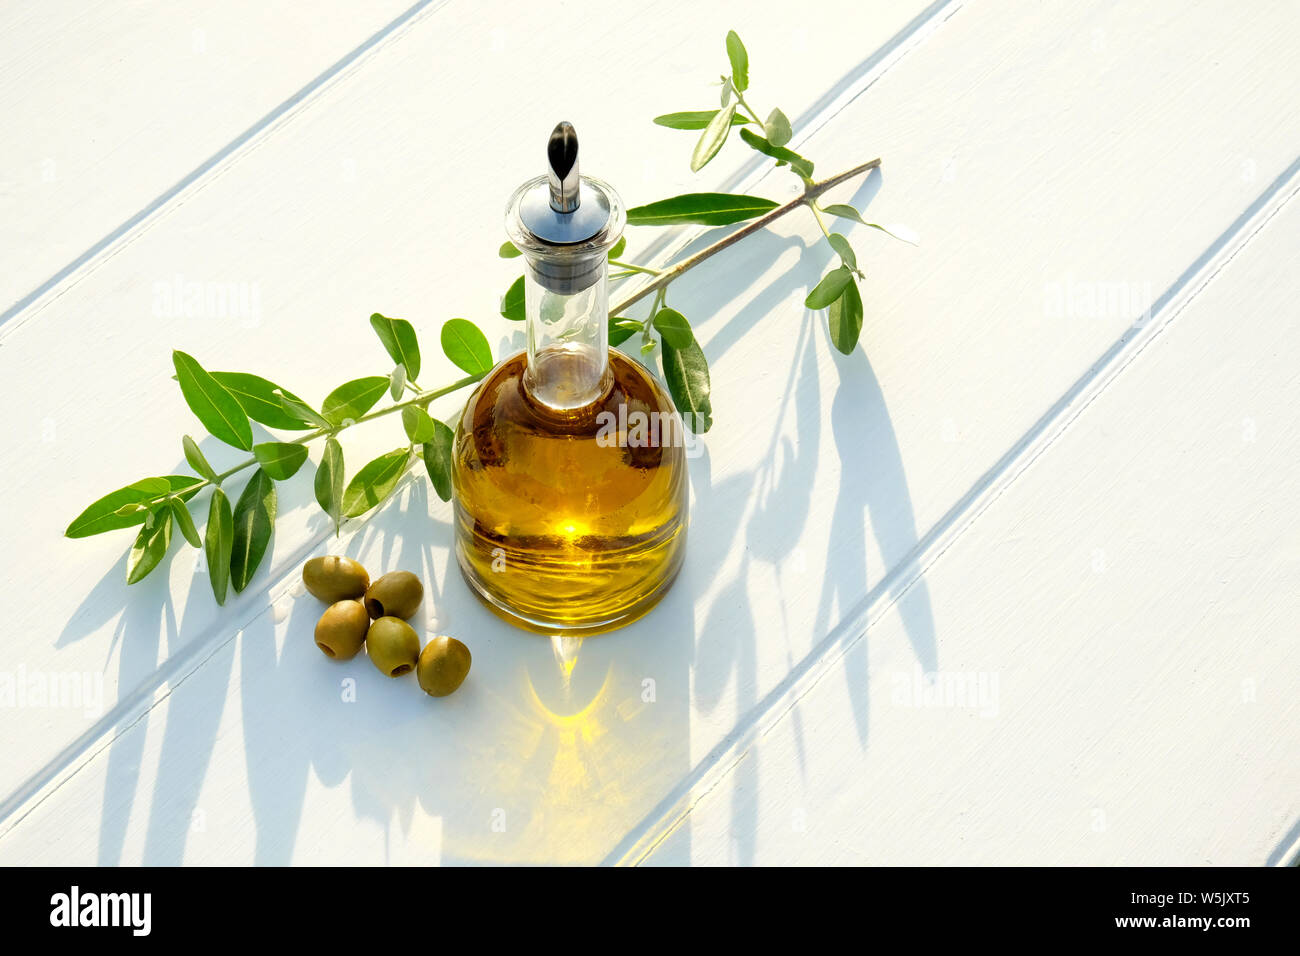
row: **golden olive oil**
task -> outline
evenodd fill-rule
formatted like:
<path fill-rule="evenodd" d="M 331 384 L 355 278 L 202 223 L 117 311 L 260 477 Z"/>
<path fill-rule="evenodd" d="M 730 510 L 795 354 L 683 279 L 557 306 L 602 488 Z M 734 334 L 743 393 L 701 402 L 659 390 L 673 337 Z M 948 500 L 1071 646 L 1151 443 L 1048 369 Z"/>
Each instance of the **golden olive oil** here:
<path fill-rule="evenodd" d="M 666 392 L 642 365 L 614 350 L 610 350 L 599 396 L 582 407 L 559 409 L 537 400 L 526 383 L 529 356 L 522 352 L 504 361 L 485 378 L 468 402 L 459 421 L 454 454 L 456 545 L 458 562 L 470 586 L 490 608 L 518 625 L 550 633 L 592 633 L 627 624 L 650 609 L 669 587 L 681 566 L 686 538 L 688 485 L 682 425 Z M 540 357 L 552 366 L 550 377 L 563 381 L 566 356 L 559 351 Z"/>

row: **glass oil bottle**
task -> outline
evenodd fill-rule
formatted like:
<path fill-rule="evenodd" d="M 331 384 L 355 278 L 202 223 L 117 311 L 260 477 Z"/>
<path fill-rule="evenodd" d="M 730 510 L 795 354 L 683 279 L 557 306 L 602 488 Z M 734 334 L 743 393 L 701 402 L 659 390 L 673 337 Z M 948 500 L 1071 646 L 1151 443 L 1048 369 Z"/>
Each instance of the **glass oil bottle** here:
<path fill-rule="evenodd" d="M 608 346 L 607 254 L 620 238 L 627 218 L 620 197 L 607 183 L 578 174 L 577 137 L 570 123 L 559 124 L 547 143 L 548 172 L 523 184 L 509 200 L 506 219 L 507 234 L 526 260 L 527 349 L 504 360 L 481 381 L 458 421 L 453 462 L 456 556 L 466 581 L 489 608 L 519 626 L 549 634 L 578 635 L 618 628 L 647 612 L 668 590 L 683 561 L 688 509 L 688 479 L 682 425 L 669 395 L 643 365 Z"/>

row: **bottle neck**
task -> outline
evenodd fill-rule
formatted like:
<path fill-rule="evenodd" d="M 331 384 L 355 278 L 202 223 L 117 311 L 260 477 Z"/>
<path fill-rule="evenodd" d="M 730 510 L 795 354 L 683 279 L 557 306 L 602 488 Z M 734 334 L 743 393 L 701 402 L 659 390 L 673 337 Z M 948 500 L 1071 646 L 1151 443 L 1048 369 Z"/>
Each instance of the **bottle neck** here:
<path fill-rule="evenodd" d="M 566 412 L 586 407 L 601 398 L 609 387 L 607 267 L 602 250 L 599 261 L 593 264 L 594 281 L 581 290 L 571 291 L 573 285 L 548 281 L 544 273 L 539 277 L 531 266 L 525 270 L 525 303 L 527 319 L 527 364 L 523 384 L 532 400 L 557 411 Z"/>

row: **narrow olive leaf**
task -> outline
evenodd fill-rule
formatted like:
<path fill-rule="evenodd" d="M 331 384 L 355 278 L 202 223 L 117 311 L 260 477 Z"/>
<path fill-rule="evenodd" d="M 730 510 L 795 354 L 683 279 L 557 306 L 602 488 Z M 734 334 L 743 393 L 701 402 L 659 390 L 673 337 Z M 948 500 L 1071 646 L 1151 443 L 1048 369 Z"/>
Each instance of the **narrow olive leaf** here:
<path fill-rule="evenodd" d="M 906 226 L 898 224 L 884 225 L 866 221 L 855 207 L 845 204 L 834 204 L 824 207 L 821 211 L 835 216 L 852 220 L 869 227 L 884 232 L 894 238 L 917 246 L 920 241 L 919 235 L 913 230 Z"/>
<path fill-rule="evenodd" d="M 389 393 L 391 398 L 396 401 L 401 397 L 406 383 L 406 367 L 400 364 L 395 366 L 393 371 L 389 377 Z"/>
<path fill-rule="evenodd" d="M 233 533 L 230 563 L 231 583 L 238 593 L 246 588 L 264 557 L 272 534 L 277 512 L 277 495 L 273 481 L 263 469 L 259 468 L 248 483 L 235 506 L 233 517 Z"/>
<path fill-rule="evenodd" d="M 307 459 L 308 453 L 305 445 L 297 443 L 266 442 L 255 445 L 253 451 L 261 469 L 274 480 L 285 480 L 293 476 Z"/>
<path fill-rule="evenodd" d="M 845 266 L 852 270 L 857 270 L 857 263 L 855 254 L 847 239 L 840 233 L 832 233 L 828 238 L 829 243 L 841 258 Z"/>
<path fill-rule="evenodd" d="M 735 87 L 730 77 L 723 77 L 722 80 L 720 98 L 720 106 L 724 108 L 730 104 L 735 91 Z"/>
<path fill-rule="evenodd" d="M 748 61 L 747 52 L 737 33 L 733 30 L 728 32 L 726 39 L 726 48 L 732 72 L 732 79 L 736 89 L 743 92 L 748 88 Z"/>
<path fill-rule="evenodd" d="M 690 164 L 691 171 L 697 172 L 707 164 L 720 150 L 726 139 L 731 127 L 731 121 L 736 112 L 736 104 L 730 104 L 719 111 L 704 129 L 694 149 Z M 748 131 L 742 129 L 742 133 Z"/>
<path fill-rule="evenodd" d="M 80 538 L 141 524 L 145 519 L 147 508 L 124 510 L 130 506 L 139 506 L 169 493 L 178 495 L 187 500 L 197 493 L 204 481 L 192 475 L 175 475 L 171 476 L 145 478 L 105 495 L 88 506 L 65 530 L 65 537 Z"/>
<path fill-rule="evenodd" d="M 421 368 L 421 359 L 417 336 L 411 323 L 403 319 L 386 317 L 376 312 L 370 319 L 371 324 L 384 347 L 394 362 L 404 367 L 406 378 L 413 381 L 418 378 Z"/>
<path fill-rule="evenodd" d="M 264 378 L 247 373 L 231 372 L 211 372 L 212 376 L 232 395 L 251 419 L 269 427 L 291 430 L 306 430 L 313 427 L 312 420 L 301 418 L 280 402 L 276 392 L 282 393 L 293 401 L 301 404 L 301 399 Z"/>
<path fill-rule="evenodd" d="M 500 314 L 505 318 L 512 321 L 522 321 L 526 320 L 524 276 L 520 276 L 512 284 L 501 300 Z"/>
<path fill-rule="evenodd" d="M 845 266 L 840 266 L 827 273 L 808 295 L 805 300 L 806 307 L 810 309 L 821 309 L 828 306 L 839 297 L 845 286 L 851 282 L 852 274 Z"/>
<path fill-rule="evenodd" d="M 833 204 L 822 207 L 822 211 L 836 217 L 849 219 L 865 225 L 867 224 L 856 208 L 850 205 L 844 204 Z"/>
<path fill-rule="evenodd" d="M 182 502 L 177 498 L 172 497 L 167 500 L 176 523 L 186 540 L 195 548 L 202 548 L 203 545 L 186 504 Z"/>
<path fill-rule="evenodd" d="M 190 435 L 185 435 L 182 440 L 184 455 L 190 466 L 204 478 L 214 484 L 220 483 L 215 471 L 206 459 L 195 440 Z"/>
<path fill-rule="evenodd" d="M 711 388 L 707 361 L 697 341 L 692 338 L 691 343 L 682 349 L 675 348 L 667 341 L 663 342 L 662 357 L 664 378 L 675 404 L 685 423 L 693 432 L 700 434 L 708 431 L 712 425 L 710 392 Z"/>
<path fill-rule="evenodd" d="M 775 147 L 783 147 L 791 140 L 793 133 L 791 123 L 784 113 L 778 108 L 774 108 L 769 114 L 764 124 L 765 135 L 771 145 Z"/>
<path fill-rule="evenodd" d="M 230 567 L 234 536 L 233 515 L 228 498 L 220 488 L 215 488 L 211 497 L 207 525 L 205 529 L 204 548 L 209 578 L 217 605 L 223 605 L 227 594 L 230 577 Z"/>
<path fill-rule="evenodd" d="M 321 460 L 316 473 L 314 483 L 314 491 L 316 499 L 321 508 L 329 515 L 335 525 L 337 535 L 340 528 L 344 487 L 344 465 L 342 447 L 335 437 L 330 436 L 326 441 Z"/>
<path fill-rule="evenodd" d="M 863 325 L 863 307 L 859 291 L 855 282 L 849 282 L 844 288 L 841 295 L 830 306 L 828 316 L 829 330 L 833 344 L 843 354 L 851 354 L 856 346 Z"/>
<path fill-rule="evenodd" d="M 441 500 L 446 501 L 450 500 L 452 493 L 452 459 L 454 440 L 454 431 L 443 422 L 434 420 L 434 433 L 431 439 L 422 445 L 422 455 L 430 481 Z"/>
<path fill-rule="evenodd" d="M 333 424 L 325 419 L 321 414 L 296 397 L 277 389 L 272 394 L 281 404 L 287 413 L 296 417 L 301 417 L 304 421 L 309 422 L 317 428 L 332 428 Z"/>
<path fill-rule="evenodd" d="M 920 241 L 919 234 L 907 226 L 900 224 L 880 224 L 866 221 L 865 225 L 883 232 L 898 240 L 914 245 L 919 245 Z"/>
<path fill-rule="evenodd" d="M 383 395 L 389 387 L 389 379 L 385 376 L 370 376 L 348 382 L 340 386 L 328 395 L 322 404 L 322 414 L 330 425 L 337 426 L 348 420 L 355 422 L 369 410 Z"/>
<path fill-rule="evenodd" d="M 463 370 L 471 374 L 487 373 L 492 367 L 491 348 L 485 335 L 473 322 L 462 318 L 447 320 L 441 331 L 441 344 L 444 352 L 453 363 Z"/>
<path fill-rule="evenodd" d="M 638 321 L 621 317 L 610 317 L 608 328 L 608 342 L 610 346 L 620 345 L 633 335 L 642 330 L 642 323 Z"/>
<path fill-rule="evenodd" d="M 509 259 L 519 257 L 522 253 L 512 242 L 506 241 L 499 247 L 498 254 L 501 259 Z"/>
<path fill-rule="evenodd" d="M 627 213 L 628 223 L 632 225 L 665 226 L 684 224 L 723 225 L 754 218 L 770 211 L 778 205 L 775 201 L 760 197 L 738 194 L 716 193 L 689 193 L 630 209 Z"/>
<path fill-rule="evenodd" d="M 411 445 L 421 445 L 433 439 L 434 421 L 432 416 L 418 405 L 407 405 L 402 411 L 402 426 L 406 431 L 406 437 L 411 439 Z"/>
<path fill-rule="evenodd" d="M 756 150 L 781 162 L 788 163 L 797 173 L 806 178 L 812 178 L 814 164 L 798 154 L 784 147 L 775 145 L 765 138 L 747 129 L 741 129 L 740 134 L 742 140 Z"/>
<path fill-rule="evenodd" d="M 688 347 L 694 338 L 690 324 L 685 317 L 675 310 L 668 308 L 662 308 L 655 314 L 653 325 L 665 341 L 676 349 L 684 349 Z"/>
<path fill-rule="evenodd" d="M 237 400 L 191 356 L 179 351 L 173 351 L 173 358 L 178 379 L 184 398 L 191 409 L 213 436 L 235 447 L 250 451 L 252 445 L 252 433 L 248 416 Z"/>
<path fill-rule="evenodd" d="M 626 237 L 620 237 L 620 238 L 607 254 L 607 259 L 618 259 L 626 247 Z"/>
<path fill-rule="evenodd" d="M 128 556 L 127 573 L 127 585 L 135 584 L 144 578 L 157 567 L 166 553 L 170 545 L 172 516 L 170 509 L 163 507 L 150 513 L 150 518 L 139 533 Z"/>
<path fill-rule="evenodd" d="M 393 490 L 409 465 L 411 458 L 410 450 L 405 446 L 370 461 L 349 482 L 343 494 L 342 511 L 346 517 L 358 517 L 383 502 Z"/>
<path fill-rule="evenodd" d="M 640 349 L 642 355 L 648 355 L 654 351 L 657 346 L 657 344 L 653 338 L 649 338 L 641 344 Z"/>
<path fill-rule="evenodd" d="M 705 110 L 703 111 L 685 111 L 666 114 L 657 117 L 652 121 L 658 125 L 672 129 L 685 130 L 700 130 L 706 128 L 719 110 Z M 743 125 L 750 122 L 748 118 L 740 114 L 733 114 L 731 121 L 732 125 Z"/>

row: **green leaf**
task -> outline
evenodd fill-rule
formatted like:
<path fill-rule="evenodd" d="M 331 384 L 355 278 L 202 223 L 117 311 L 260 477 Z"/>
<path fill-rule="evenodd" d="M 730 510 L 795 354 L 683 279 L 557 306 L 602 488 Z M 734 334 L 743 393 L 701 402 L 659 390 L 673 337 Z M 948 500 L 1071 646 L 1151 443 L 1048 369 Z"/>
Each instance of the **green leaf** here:
<path fill-rule="evenodd" d="M 865 225 L 883 232 L 898 240 L 914 245 L 919 245 L 920 241 L 919 234 L 907 226 L 900 224 L 893 224 L 885 225 L 866 221 Z"/>
<path fill-rule="evenodd" d="M 426 410 L 418 406 L 411 405 L 403 408 L 402 413 L 402 420 L 404 429 L 410 441 L 414 444 L 422 444 L 431 440 L 435 430 L 435 421 Z"/>
<path fill-rule="evenodd" d="M 301 467 L 308 457 L 307 449 L 304 444 L 292 443 L 268 442 L 255 445 L 253 451 L 262 470 L 274 480 L 285 480 L 293 476 Z"/>
<path fill-rule="evenodd" d="M 233 517 L 233 535 L 230 562 L 231 583 L 237 592 L 242 592 L 248 585 L 265 555 L 272 533 L 277 511 L 277 496 L 273 480 L 260 467 L 248 483 L 235 506 Z"/>
<path fill-rule="evenodd" d="M 228 498 L 220 488 L 215 488 L 210 503 L 208 521 L 205 530 L 204 548 L 209 578 L 217 605 L 224 605 L 230 579 L 230 567 L 234 536 L 234 528 L 232 510 Z"/>
<path fill-rule="evenodd" d="M 523 254 L 511 241 L 505 241 L 499 248 L 498 254 L 501 259 L 510 259 L 518 257 Z"/>
<path fill-rule="evenodd" d="M 608 331 L 609 346 L 616 346 L 621 344 L 633 335 L 642 330 L 642 323 L 636 320 L 619 317 L 610 317 Z"/>
<path fill-rule="evenodd" d="M 119 513 L 127 505 L 140 505 L 169 493 L 176 494 L 187 500 L 196 494 L 203 481 L 192 475 L 174 475 L 170 476 L 145 478 L 105 495 L 88 506 L 65 530 L 65 537 L 79 538 L 142 524 L 148 509 Z"/>
<path fill-rule="evenodd" d="M 736 112 L 736 104 L 733 103 L 718 111 L 703 131 L 694 149 L 690 164 L 691 170 L 697 172 L 707 164 L 717 153 L 724 143 L 732 125 L 731 121 Z"/>
<path fill-rule="evenodd" d="M 765 138 L 747 129 L 741 129 L 740 134 L 742 140 L 756 150 L 783 163 L 787 163 L 801 176 L 805 178 L 812 178 L 814 164 L 798 154 L 784 147 L 775 145 Z"/>
<path fill-rule="evenodd" d="M 823 212 L 842 218 L 848 219 L 883 232 L 896 239 L 915 245 L 919 245 L 920 237 L 916 232 L 908 227 L 900 224 L 884 225 L 866 221 L 855 207 L 845 204 L 833 204 L 822 208 Z"/>
<path fill-rule="evenodd" d="M 163 507 L 149 513 L 150 517 L 139 533 L 129 553 L 127 568 L 127 585 L 135 584 L 144 578 L 157 567 L 170 546 L 172 514 L 169 508 Z"/>
<path fill-rule="evenodd" d="M 313 427 L 312 419 L 300 417 L 285 407 L 279 400 L 276 391 L 301 404 L 301 399 L 268 380 L 248 373 L 230 372 L 211 372 L 212 376 L 232 395 L 251 419 L 269 427 L 291 430 L 306 430 Z"/>
<path fill-rule="evenodd" d="M 708 431 L 712 425 L 710 392 L 711 388 L 708 364 L 703 352 L 697 341 L 693 338 L 686 348 L 676 349 L 667 341 L 663 341 L 662 360 L 665 381 L 685 424 L 695 433 L 700 434 Z"/>
<path fill-rule="evenodd" d="M 471 374 L 487 373 L 493 366 L 490 344 L 481 330 L 471 321 L 461 318 L 455 318 L 444 323 L 441 332 L 441 344 L 444 352 L 453 363 L 463 370 Z"/>
<path fill-rule="evenodd" d="M 357 517 L 377 506 L 389 496 L 406 470 L 411 460 L 410 449 L 403 447 L 370 461 L 349 482 L 343 495 L 342 510 L 347 517 Z"/>
<path fill-rule="evenodd" d="M 735 92 L 735 87 L 730 77 L 723 77 L 721 85 L 720 102 L 720 106 L 724 108 L 731 104 L 732 97 Z"/>
<path fill-rule="evenodd" d="M 500 313 L 505 318 L 512 321 L 524 321 L 526 317 L 525 296 L 525 284 L 524 277 L 520 276 L 512 284 L 502 299 Z"/>
<path fill-rule="evenodd" d="M 769 114 L 764 124 L 764 132 L 770 144 L 775 147 L 783 147 L 791 140 L 793 133 L 791 123 L 784 113 L 778 108 L 774 108 Z"/>
<path fill-rule="evenodd" d="M 607 259 L 618 259 L 626 247 L 626 237 L 620 237 L 620 238 L 607 254 Z"/>
<path fill-rule="evenodd" d="M 235 447 L 250 451 L 252 445 L 251 425 L 247 414 L 236 399 L 192 357 L 180 351 L 173 351 L 173 359 L 182 393 L 190 408 L 213 436 Z"/>
<path fill-rule="evenodd" d="M 685 111 L 666 114 L 657 117 L 652 121 L 658 125 L 672 129 L 685 130 L 700 130 L 706 128 L 719 111 L 715 110 L 706 110 L 702 111 Z M 731 119 L 731 125 L 743 125 L 751 121 L 746 117 L 734 112 Z"/>
<path fill-rule="evenodd" d="M 821 309 L 828 306 L 839 297 L 845 286 L 851 282 L 852 274 L 846 267 L 840 266 L 827 273 L 807 296 L 805 300 L 806 307 L 812 309 Z"/>
<path fill-rule="evenodd" d="M 856 283 L 850 281 L 844 288 L 842 294 L 830 305 L 828 317 L 829 329 L 833 344 L 843 354 L 851 354 L 856 346 L 863 325 L 863 305 Z"/>
<path fill-rule="evenodd" d="M 169 497 L 168 503 L 176 523 L 186 540 L 195 548 L 202 548 L 202 543 L 186 504 L 174 497 Z"/>
<path fill-rule="evenodd" d="M 664 341 L 677 349 L 687 349 L 694 338 L 691 326 L 685 317 L 675 310 L 668 308 L 662 308 L 656 314 L 653 320 L 653 326 L 660 334 Z"/>
<path fill-rule="evenodd" d="M 832 233 L 828 238 L 829 243 L 841 258 L 845 266 L 851 270 L 857 270 L 857 262 L 855 254 L 847 239 L 840 233 Z"/>
<path fill-rule="evenodd" d="M 455 435 L 453 430 L 443 422 L 434 420 L 434 436 L 422 446 L 422 456 L 431 482 L 440 499 L 444 501 L 450 500 L 452 493 L 452 458 Z"/>
<path fill-rule="evenodd" d="M 866 222 L 856 208 L 850 205 L 844 204 L 834 204 L 822 207 L 822 211 L 831 215 L 852 220 L 865 225 Z"/>
<path fill-rule="evenodd" d="M 216 472 L 208 462 L 197 444 L 191 436 L 185 435 L 182 439 L 184 455 L 191 467 L 203 477 L 214 484 L 218 483 Z"/>
<path fill-rule="evenodd" d="M 370 319 L 371 324 L 384 347 L 394 362 L 404 367 L 406 378 L 413 381 L 418 378 L 421 368 L 421 359 L 417 336 L 411 323 L 403 319 L 386 317 L 376 312 Z"/>
<path fill-rule="evenodd" d="M 406 379 L 406 373 L 405 366 L 399 364 L 394 367 L 393 371 L 389 377 L 389 386 L 388 391 L 393 401 L 397 401 L 401 396 L 405 387 Z"/>
<path fill-rule="evenodd" d="M 312 423 L 315 427 L 328 429 L 333 427 L 332 423 L 326 420 L 323 416 L 297 397 L 276 388 L 271 395 L 278 401 L 288 415 L 302 418 L 303 421 Z"/>
<path fill-rule="evenodd" d="M 742 93 L 748 88 L 748 60 L 747 51 L 736 32 L 733 30 L 728 32 L 726 39 L 726 48 L 732 71 L 732 78 L 735 88 Z"/>
<path fill-rule="evenodd" d="M 630 209 L 627 214 L 629 224 L 636 225 L 666 226 L 683 224 L 724 225 L 758 217 L 777 207 L 778 203 L 765 198 L 738 194 L 718 193 L 689 193 Z"/>
<path fill-rule="evenodd" d="M 326 441 L 320 464 L 317 469 L 314 482 L 314 491 L 317 502 L 334 522 L 337 536 L 340 528 L 344 487 L 344 464 L 342 447 L 335 437 L 329 436 Z"/>
<path fill-rule="evenodd" d="M 356 421 L 368 411 L 383 395 L 389 387 L 389 379 L 384 376 L 370 376 L 348 382 L 331 392 L 325 399 L 322 405 L 323 416 L 332 426 L 337 426 L 348 420 Z"/>

